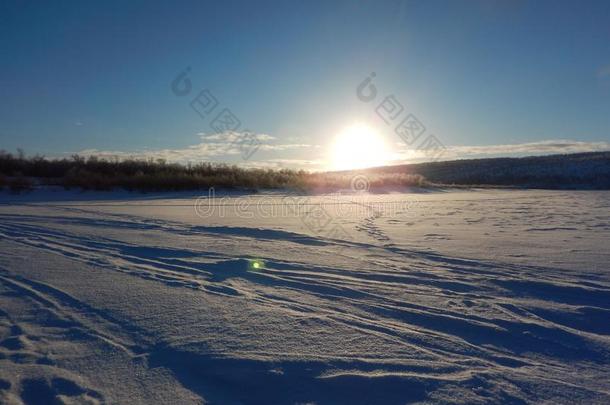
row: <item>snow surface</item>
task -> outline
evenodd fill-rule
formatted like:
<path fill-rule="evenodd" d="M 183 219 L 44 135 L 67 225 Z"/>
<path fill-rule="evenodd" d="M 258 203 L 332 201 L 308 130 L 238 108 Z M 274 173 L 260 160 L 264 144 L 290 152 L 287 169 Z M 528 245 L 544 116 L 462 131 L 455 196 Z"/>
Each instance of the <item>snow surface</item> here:
<path fill-rule="evenodd" d="M 556 191 L 474 190 L 356 195 L 291 196 L 274 193 L 205 198 L 192 194 L 163 195 L 114 193 L 36 192 L 24 195 L 0 194 L 0 403 L 31 404 L 62 403 L 178 404 L 185 403 L 256 404 L 550 403 L 610 403 L 610 191 Z"/>

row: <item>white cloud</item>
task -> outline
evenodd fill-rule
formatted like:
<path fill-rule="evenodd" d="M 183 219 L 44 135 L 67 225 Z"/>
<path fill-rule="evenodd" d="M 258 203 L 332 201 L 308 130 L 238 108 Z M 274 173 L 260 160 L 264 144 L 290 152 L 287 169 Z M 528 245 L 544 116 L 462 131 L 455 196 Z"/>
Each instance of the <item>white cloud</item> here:
<path fill-rule="evenodd" d="M 267 168 L 281 169 L 282 168 L 300 169 L 311 170 L 321 170 L 325 167 L 326 163 L 323 159 L 268 159 L 267 160 L 251 161 L 240 164 L 240 166 L 248 167 Z"/>
<path fill-rule="evenodd" d="M 575 153 L 585 152 L 606 151 L 610 150 L 610 142 L 588 142 L 569 140 L 546 140 L 541 141 L 517 144 L 484 145 L 478 146 L 448 146 L 440 158 L 442 160 L 447 160 L 464 158 L 500 156 L 522 156 L 531 155 Z M 424 150 L 410 149 L 403 143 L 393 158 L 393 163 L 403 162 L 422 162 L 430 159 Z"/>
<path fill-rule="evenodd" d="M 243 160 L 239 142 L 244 133 L 227 132 L 218 134 L 198 134 L 201 142 L 184 148 L 131 151 L 109 151 L 94 149 L 83 150 L 77 153 L 82 156 L 95 156 L 108 158 L 163 159 L 169 162 L 194 162 L 205 161 L 235 163 L 245 167 L 280 168 L 289 168 L 313 170 L 323 170 L 328 166 L 319 150 L 322 146 L 299 143 L 277 143 L 277 138 L 266 134 L 254 134 L 261 143 L 256 152 L 247 160 Z M 439 159 L 444 160 L 501 156 L 517 156 L 605 151 L 610 150 L 610 142 L 588 142 L 569 140 L 546 140 L 542 141 L 514 144 L 448 146 Z M 407 147 L 404 143 L 397 142 L 395 152 L 387 164 L 418 163 L 432 160 L 425 151 Z"/>
<path fill-rule="evenodd" d="M 289 144 L 271 143 L 277 139 L 270 135 L 265 134 L 245 133 L 229 131 L 224 133 L 212 134 L 198 133 L 201 142 L 184 148 L 130 151 L 113 151 L 93 149 L 87 149 L 76 153 L 82 156 L 93 156 L 124 159 L 128 158 L 139 159 L 164 159 L 169 162 L 212 161 L 237 160 L 241 161 L 240 157 L 244 152 L 243 148 L 248 146 L 246 142 L 243 147 L 239 141 L 249 134 L 255 137 L 259 144 L 256 153 L 260 151 L 285 151 L 313 147 L 308 144 Z"/>
<path fill-rule="evenodd" d="M 257 139 L 261 142 L 265 142 L 275 140 L 276 138 L 270 135 L 266 134 L 257 134 L 250 132 L 245 132 L 227 131 L 227 132 L 208 134 L 202 132 L 197 134 L 204 141 L 208 143 L 215 141 L 225 143 L 229 142 L 229 143 L 237 141 L 245 134 L 251 134 L 255 135 Z"/>
<path fill-rule="evenodd" d="M 455 146 L 450 149 L 459 155 L 472 155 L 491 154 L 495 155 L 502 154 L 531 154 L 540 153 L 544 154 L 555 153 L 567 153 L 588 152 L 610 150 L 610 143 L 606 142 L 587 142 L 568 140 L 548 140 L 542 141 L 518 144 L 491 145 L 487 146 Z"/>

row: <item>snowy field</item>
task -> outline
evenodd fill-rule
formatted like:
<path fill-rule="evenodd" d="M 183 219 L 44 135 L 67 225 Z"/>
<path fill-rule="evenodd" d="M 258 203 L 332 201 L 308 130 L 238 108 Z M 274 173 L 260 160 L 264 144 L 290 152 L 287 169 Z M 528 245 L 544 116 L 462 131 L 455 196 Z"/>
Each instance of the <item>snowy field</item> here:
<path fill-rule="evenodd" d="M 205 198 L 190 194 L 162 195 L 117 193 L 36 192 L 23 195 L 0 194 L 0 403 L 245 404 L 561 403 L 610 404 L 610 192 L 478 190 L 304 197 L 268 194 Z"/>

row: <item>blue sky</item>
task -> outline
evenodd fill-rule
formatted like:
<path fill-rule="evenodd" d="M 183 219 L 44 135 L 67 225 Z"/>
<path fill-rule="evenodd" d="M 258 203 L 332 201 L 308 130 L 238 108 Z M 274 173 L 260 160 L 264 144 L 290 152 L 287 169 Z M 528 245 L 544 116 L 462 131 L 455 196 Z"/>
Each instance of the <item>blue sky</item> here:
<path fill-rule="evenodd" d="M 250 164 L 316 168 L 322 160 L 330 139 L 351 123 L 363 122 L 379 131 L 404 159 L 417 158 L 374 112 L 381 98 L 393 94 L 407 113 L 413 113 L 448 150 L 447 157 L 489 156 L 610 149 L 610 1 L 485 1 L 398 1 L 156 2 L 152 1 L 60 2 L 3 1 L 0 6 L 0 84 L 0 148 L 56 156 L 74 152 L 159 156 L 177 160 L 209 160 L 242 162 L 243 157 L 228 146 L 245 128 L 261 136 L 263 145 L 249 160 Z M 228 107 L 243 124 L 233 133 L 215 134 L 208 119 L 201 118 L 188 104 L 202 89 L 208 89 L 219 102 L 218 110 Z M 356 97 L 356 87 L 373 71 L 380 99 L 366 104 Z M 172 92 L 170 83 L 188 66 L 193 93 L 179 98 Z"/>

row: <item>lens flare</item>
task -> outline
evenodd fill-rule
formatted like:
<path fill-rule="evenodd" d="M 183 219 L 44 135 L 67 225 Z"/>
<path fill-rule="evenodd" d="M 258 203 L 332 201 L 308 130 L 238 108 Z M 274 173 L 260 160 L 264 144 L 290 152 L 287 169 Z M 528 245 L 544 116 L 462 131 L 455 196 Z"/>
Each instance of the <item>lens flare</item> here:
<path fill-rule="evenodd" d="M 254 259 L 253 260 L 249 260 L 248 265 L 249 263 L 249 270 L 254 271 L 256 271 L 264 269 L 264 263 L 262 260 Z"/>

